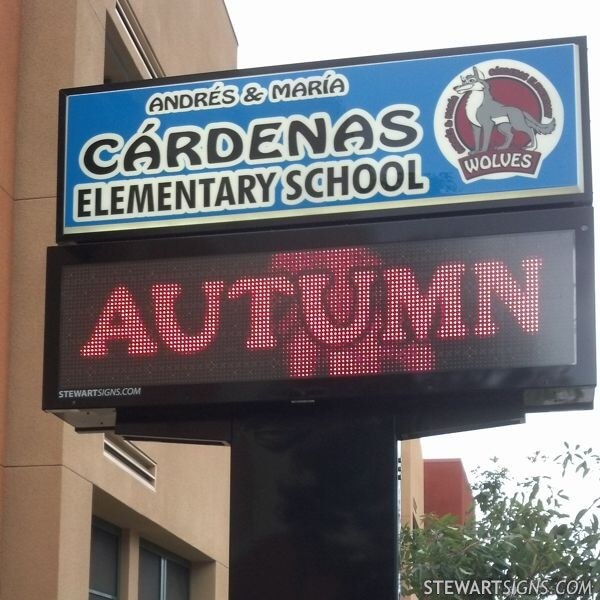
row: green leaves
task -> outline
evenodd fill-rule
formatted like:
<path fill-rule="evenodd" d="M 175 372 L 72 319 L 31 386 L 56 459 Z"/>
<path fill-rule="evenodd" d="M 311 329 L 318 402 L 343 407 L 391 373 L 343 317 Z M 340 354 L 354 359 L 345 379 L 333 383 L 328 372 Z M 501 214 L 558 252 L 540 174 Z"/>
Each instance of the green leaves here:
<path fill-rule="evenodd" d="M 550 590 L 558 581 L 574 579 L 590 582 L 594 591 L 593 600 L 600 600 L 600 546 L 599 499 L 578 511 L 573 518 L 568 495 L 561 487 L 556 488 L 548 475 L 538 475 L 516 482 L 497 460 L 489 468 L 476 471 L 473 487 L 477 518 L 475 522 L 461 527 L 452 516 L 437 517 L 430 515 L 424 516 L 422 528 L 413 530 L 403 526 L 401 533 L 401 579 L 403 595 L 416 594 L 418 599 L 436 600 L 450 597 L 424 589 L 425 582 L 435 580 L 469 581 L 482 580 L 543 580 Z M 559 472 L 559 478 L 576 476 L 590 479 L 588 486 L 600 486 L 600 458 L 591 448 L 583 449 L 578 445 L 572 446 L 565 442 L 563 452 L 552 458 L 538 452 L 530 458 L 531 464 L 541 467 L 554 466 Z M 556 597 L 551 593 L 535 596 L 536 600 Z"/>

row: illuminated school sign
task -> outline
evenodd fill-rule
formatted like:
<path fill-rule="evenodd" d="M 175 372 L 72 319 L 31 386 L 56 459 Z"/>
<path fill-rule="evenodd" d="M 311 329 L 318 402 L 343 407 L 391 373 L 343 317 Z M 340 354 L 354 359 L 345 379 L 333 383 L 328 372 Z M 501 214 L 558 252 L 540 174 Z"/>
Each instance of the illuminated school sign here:
<path fill-rule="evenodd" d="M 77 248 L 50 248 L 48 304 L 52 325 L 47 333 L 47 357 L 46 408 L 125 406 L 144 404 L 202 404 L 297 400 L 306 392 L 330 400 L 357 395 L 362 403 L 376 403 L 383 398 L 477 389 L 572 387 L 590 384 L 593 354 L 580 330 L 594 318 L 587 277 L 580 281 L 582 265 L 591 264 L 591 231 L 568 223 L 573 219 L 564 211 L 554 211 L 552 227 L 523 232 L 521 225 L 508 227 L 509 217 L 498 216 L 487 234 L 475 234 L 484 221 L 467 220 L 459 236 L 449 239 L 433 237 L 440 226 L 436 218 L 415 223 L 361 226 L 345 229 L 260 234 L 270 239 L 257 246 L 252 234 L 236 234 L 205 242 L 201 238 L 154 242 L 151 251 L 141 249 L 141 242 Z"/>
<path fill-rule="evenodd" d="M 62 91 L 61 104 L 58 238 L 84 239 L 110 232 L 117 236 L 230 229 L 387 217 L 432 208 L 546 205 L 568 194 L 570 202 L 590 202 L 584 162 L 588 143 L 587 131 L 582 130 L 581 63 L 582 39 L 455 50 L 438 53 L 387 56 L 183 78 Z"/>

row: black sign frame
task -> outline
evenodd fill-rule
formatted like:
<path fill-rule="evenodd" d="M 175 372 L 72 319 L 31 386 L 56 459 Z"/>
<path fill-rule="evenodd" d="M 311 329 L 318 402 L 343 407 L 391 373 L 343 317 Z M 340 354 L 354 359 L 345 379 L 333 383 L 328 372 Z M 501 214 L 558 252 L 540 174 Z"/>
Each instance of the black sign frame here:
<path fill-rule="evenodd" d="M 176 410 L 186 407 L 231 415 L 239 411 L 247 412 L 260 405 L 264 407 L 308 403 L 321 406 L 365 407 L 365 398 L 369 398 L 369 410 L 376 412 L 386 407 L 396 410 L 414 400 L 464 394 L 484 394 L 500 390 L 531 399 L 535 410 L 552 410 L 562 404 L 589 404 L 590 395 L 583 390 L 593 388 L 596 382 L 595 349 L 593 251 L 593 220 L 591 207 L 578 207 L 540 211 L 517 211 L 498 214 L 491 219 L 488 215 L 419 219 L 338 227 L 305 229 L 159 240 L 150 243 L 141 241 L 48 248 L 47 270 L 45 352 L 43 409 L 64 415 L 71 411 L 89 411 L 104 414 L 118 408 Z M 140 396 L 85 398 L 68 397 L 59 399 L 60 277 L 62 266 L 72 264 L 145 260 L 203 254 L 224 254 L 244 251 L 297 250 L 311 248 L 379 243 L 394 240 L 403 241 L 573 229 L 575 236 L 576 266 L 576 364 L 551 367 L 469 370 L 450 375 L 446 372 L 284 380 L 280 381 L 158 386 L 145 386 Z"/>
<path fill-rule="evenodd" d="M 73 95 L 116 90 L 143 88 L 161 85 L 209 81 L 229 78 L 266 75 L 288 72 L 311 70 L 419 59 L 518 49 L 533 48 L 563 44 L 575 44 L 579 50 L 580 117 L 582 154 L 581 160 L 583 192 L 574 193 L 561 193 L 544 196 L 536 195 L 534 203 L 529 199 L 528 208 L 542 209 L 571 206 L 590 205 L 592 201 L 591 149 L 587 59 L 587 40 L 585 36 L 570 37 L 399 53 L 297 63 L 178 76 L 131 82 L 80 87 L 60 90 L 59 101 L 56 227 L 56 243 L 63 244 L 148 238 L 248 231 L 276 228 L 284 229 L 316 225 L 325 226 L 347 223 L 361 223 L 428 215 L 449 214 L 458 215 L 488 213 L 496 211 L 523 207 L 523 198 L 497 200 L 490 204 L 462 202 L 359 212 L 348 212 L 338 215 L 332 213 L 298 217 L 282 217 L 275 220 L 266 218 L 249 221 L 172 226 L 167 225 L 149 229 L 131 227 L 123 230 L 65 233 L 63 228 L 64 216 L 66 109 L 67 99 Z"/>

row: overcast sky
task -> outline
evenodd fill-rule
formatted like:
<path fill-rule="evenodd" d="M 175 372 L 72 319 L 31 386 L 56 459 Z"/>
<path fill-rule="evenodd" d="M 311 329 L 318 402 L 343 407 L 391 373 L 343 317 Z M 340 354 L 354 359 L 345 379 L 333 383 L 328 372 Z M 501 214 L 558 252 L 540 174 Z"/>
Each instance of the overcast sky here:
<path fill-rule="evenodd" d="M 378 0 L 359 2 L 344 0 L 226 0 L 239 43 L 239 68 L 369 55 L 584 35 L 588 37 L 588 51 L 592 124 L 598 124 L 598 103 L 597 82 L 600 65 L 600 26 L 595 3 L 588 0 L 540 1 L 505 0 L 501 3 L 478 2 L 470 0 L 443 2 L 436 0 L 420 0 L 413 2 Z M 553 451 L 564 440 L 600 447 L 600 407 L 593 411 L 528 415 L 527 424 L 426 439 L 423 443 L 425 456 L 462 456 L 468 470 L 488 456 L 499 455 L 517 470 L 525 456 L 537 449 Z M 600 124 L 592 135 L 593 170 L 596 187 L 600 186 Z"/>

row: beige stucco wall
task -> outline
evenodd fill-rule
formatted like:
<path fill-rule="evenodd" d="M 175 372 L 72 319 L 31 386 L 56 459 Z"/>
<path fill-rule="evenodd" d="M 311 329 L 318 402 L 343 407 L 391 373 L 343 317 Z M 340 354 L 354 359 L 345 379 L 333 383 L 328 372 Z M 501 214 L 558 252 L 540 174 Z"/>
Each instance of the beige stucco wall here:
<path fill-rule="evenodd" d="M 0 4 L 0 48 L 2 59 L 0 63 L 0 80 L 2 84 L 0 88 L 0 157 L 0 188 L 6 193 L 12 196 L 13 190 L 14 164 L 15 123 L 17 92 L 16 88 L 18 69 L 20 14 L 20 8 L 21 0 L 3 0 Z"/>
<path fill-rule="evenodd" d="M 0 223 L 0 528 L 2 527 L 3 497 L 5 466 L 5 430 L 8 384 L 8 349 L 10 286 L 10 252 L 12 236 L 12 212 L 14 193 L 14 170 L 19 44 L 20 18 L 20 0 L 3 0 L 0 4 Z"/>
<path fill-rule="evenodd" d="M 0 411 L 0 455 L 4 473 L 0 528 L 0 599 L 58 598 L 65 600 L 87 598 L 91 512 L 125 527 L 135 524 L 137 531 L 192 561 L 215 560 L 194 571 L 193 589 L 209 598 L 225 600 L 227 592 L 229 463 L 228 448 L 181 445 L 139 444 L 158 465 L 156 490 L 152 490 L 103 455 L 102 434 L 78 435 L 56 417 L 41 412 L 46 246 L 55 244 L 57 113 L 59 88 L 102 83 L 104 54 L 104 30 L 107 11 L 114 16 L 114 0 L 27 0 L 23 2 L 18 99 L 17 105 L 3 91 L 0 95 L 1 120 L 6 118 L 11 106 L 18 106 L 15 183 L 13 195 L 11 145 L 14 139 L 4 132 L 0 138 L 0 224 L 3 233 L 13 227 L 13 237 L 0 235 L 0 408 L 5 405 L 5 415 Z M 166 75 L 234 68 L 236 53 L 235 37 L 222 0 L 128 0 Z M 17 0 L 1 0 L 0 7 L 1 79 L 16 76 Z M 124 600 L 135 598 L 136 581 L 134 577 L 124 583 Z M 12 57 L 14 69 L 7 73 L 5 56 Z M 131 563 L 137 556 L 124 554 Z"/>
<path fill-rule="evenodd" d="M 424 471 L 420 439 L 401 441 L 401 457 L 402 471 L 401 488 L 400 492 L 401 496 L 401 525 L 413 525 L 413 516 L 420 525 L 420 518 L 424 513 L 423 483 L 424 479 Z"/>
<path fill-rule="evenodd" d="M 225 4 L 222 0 L 196 0 L 192 2 L 167 0 L 130 0 L 130 4 L 137 16 L 149 40 L 158 56 L 164 58 L 161 63 L 166 73 L 175 74 L 213 70 L 230 70 L 236 63 L 236 43 L 223 32 L 233 33 Z"/>
<path fill-rule="evenodd" d="M 402 441 L 400 451 L 402 470 L 402 475 L 400 487 L 400 522 L 401 526 L 408 526 L 412 528 L 415 521 L 419 526 L 421 523 L 420 518 L 423 514 L 424 500 L 423 488 L 424 476 L 424 469 L 420 439 Z M 401 600 L 418 600 L 414 594 L 410 596 L 401 596 Z"/>

